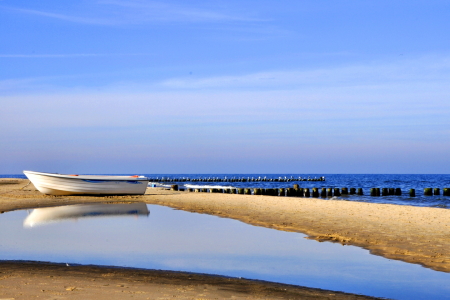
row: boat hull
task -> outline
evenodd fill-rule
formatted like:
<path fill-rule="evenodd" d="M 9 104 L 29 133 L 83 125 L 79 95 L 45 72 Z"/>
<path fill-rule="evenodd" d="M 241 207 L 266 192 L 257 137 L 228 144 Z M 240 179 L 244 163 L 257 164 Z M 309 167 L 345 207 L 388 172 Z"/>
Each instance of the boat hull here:
<path fill-rule="evenodd" d="M 149 181 L 148 178 L 143 177 L 119 176 L 100 176 L 80 175 L 78 176 L 36 172 L 30 171 L 24 171 L 24 173 L 33 184 L 41 193 L 51 195 L 141 195 L 145 193 Z"/>

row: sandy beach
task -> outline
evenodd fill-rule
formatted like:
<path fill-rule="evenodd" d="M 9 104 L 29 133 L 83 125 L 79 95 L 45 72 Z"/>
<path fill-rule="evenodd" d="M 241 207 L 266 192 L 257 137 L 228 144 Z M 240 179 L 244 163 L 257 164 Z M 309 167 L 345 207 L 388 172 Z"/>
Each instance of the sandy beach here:
<path fill-rule="evenodd" d="M 96 299 L 100 300 L 121 299 L 231 299 L 339 299 L 353 300 L 378 299 L 370 297 L 343 293 L 268 282 L 217 276 L 180 272 L 100 267 L 90 266 L 68 266 L 60 264 L 37 263 L 27 262 L 20 263 L 8 262 L 0 262 L 0 299 L 14 299 L 18 300 L 39 299 Z"/>
<path fill-rule="evenodd" d="M 119 196 L 97 197 L 71 196 L 48 196 L 40 194 L 28 180 L 14 179 L 0 179 L 0 211 L 4 212 L 20 209 L 95 202 L 122 203 L 144 202 L 150 204 L 157 204 L 187 211 L 207 214 L 239 220 L 252 225 L 273 228 L 280 230 L 305 233 L 312 239 L 358 246 L 369 250 L 376 255 L 417 264 L 436 270 L 446 272 L 450 272 L 450 210 L 438 208 L 431 208 L 305 198 L 242 195 L 180 192 L 156 188 L 149 188 L 144 196 Z M 157 295 L 151 296 L 147 295 L 148 299 L 164 298 L 171 293 L 185 299 L 231 298 L 234 294 L 235 299 L 273 299 L 299 299 L 303 296 L 291 294 L 276 294 L 253 294 L 248 291 L 259 291 L 264 288 L 251 288 L 256 283 L 249 280 L 246 293 L 239 294 L 234 290 L 229 294 L 220 295 L 211 290 L 218 288 L 219 283 L 215 282 L 209 290 L 210 294 L 204 296 L 180 293 L 177 289 L 178 283 Z M 1 267 L 0 286 L 3 294 L 5 280 L 9 280 L 7 285 L 20 285 L 24 277 L 28 268 L 37 268 L 33 265 L 14 264 L 15 268 L 7 267 L 4 262 Z M 359 299 L 358 296 L 330 292 L 311 289 L 306 289 L 318 295 L 307 294 L 314 299 L 324 299 L 340 297 L 347 299 Z M 85 280 L 80 286 L 87 286 L 95 272 L 87 267 L 79 267 L 78 275 Z M 64 267 L 50 265 L 41 272 L 62 268 L 57 274 L 71 276 Z M 43 273 L 32 278 L 50 285 L 53 281 Z M 113 280 L 108 277 L 96 275 L 96 280 Z M 121 290 L 114 281 L 110 290 Z M 155 272 L 149 275 L 153 278 L 160 278 Z M 185 274 L 171 272 L 172 275 L 189 276 Z M 189 279 L 182 284 L 183 288 L 189 283 Z M 100 292 L 101 287 L 92 287 L 92 293 L 96 288 Z M 10 295 L 0 294 L 4 297 L 14 297 Z M 266 288 L 266 283 L 257 282 Z M 136 289 L 141 287 L 133 283 Z M 225 281 L 230 279 L 220 278 Z M 196 287 L 200 289 L 201 284 Z"/>

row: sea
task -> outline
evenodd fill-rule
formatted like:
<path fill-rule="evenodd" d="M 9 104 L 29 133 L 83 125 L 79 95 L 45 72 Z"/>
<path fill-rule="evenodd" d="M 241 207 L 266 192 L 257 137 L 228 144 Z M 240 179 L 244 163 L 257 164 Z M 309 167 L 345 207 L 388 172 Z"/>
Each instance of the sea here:
<path fill-rule="evenodd" d="M 202 181 L 188 182 L 183 181 L 175 182 L 163 182 L 163 184 L 169 187 L 173 184 L 178 184 L 181 188 L 187 184 L 190 186 L 208 186 L 244 188 L 287 188 L 297 184 L 302 188 L 352 188 L 363 188 L 364 195 L 343 195 L 338 197 L 326 198 L 336 200 L 405 205 L 428 207 L 450 208 L 450 196 L 443 196 L 443 188 L 450 188 L 450 174 L 94 174 L 97 175 L 142 175 L 150 178 L 181 179 L 185 178 L 196 179 L 202 179 Z M 370 188 L 400 188 L 402 192 L 402 196 L 370 196 Z M 325 181 L 249 181 L 251 178 L 255 179 L 260 178 L 272 179 L 287 178 L 289 179 L 308 178 L 312 179 L 321 177 L 325 177 Z M 246 182 L 226 182 L 204 181 L 213 178 L 247 178 Z M 440 188 L 440 195 L 424 196 L 424 188 Z M 25 175 L 21 174 L 2 174 L 0 178 L 21 178 L 26 179 Z M 416 197 L 410 197 L 409 193 L 410 189 L 415 189 Z"/>

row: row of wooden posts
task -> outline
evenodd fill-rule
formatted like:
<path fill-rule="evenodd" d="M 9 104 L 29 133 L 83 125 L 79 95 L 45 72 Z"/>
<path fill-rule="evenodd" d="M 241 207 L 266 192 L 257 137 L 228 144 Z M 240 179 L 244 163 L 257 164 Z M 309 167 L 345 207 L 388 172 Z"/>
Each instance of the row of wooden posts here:
<path fill-rule="evenodd" d="M 363 188 L 341 188 L 311 188 L 313 189 L 305 188 L 300 188 L 296 183 L 293 188 L 226 188 L 222 189 L 216 188 L 188 188 L 187 191 L 192 192 L 228 193 L 233 194 L 259 195 L 280 196 L 303 197 L 329 197 L 347 195 L 364 195 Z M 401 196 L 403 191 L 399 188 L 370 188 L 370 196 L 391 196 L 389 195 Z M 424 195 L 429 196 L 436 195 L 440 195 L 440 188 L 424 188 Z M 443 188 L 443 196 L 450 196 L 450 188 Z M 409 189 L 409 197 L 416 197 L 415 189 Z M 179 190 L 177 185 L 172 185 L 171 190 Z"/>
<path fill-rule="evenodd" d="M 280 177 L 276 178 L 258 177 L 236 177 L 226 178 L 228 177 L 220 178 L 221 177 L 194 178 L 185 177 L 179 178 L 169 178 L 163 177 L 149 178 L 149 182 L 284 182 L 307 181 L 325 181 L 325 176 L 310 178 L 311 177 L 305 178 L 300 177 L 296 178 L 292 177 Z"/>
<path fill-rule="evenodd" d="M 380 191 L 380 188 L 371 188 L 370 193 L 371 196 L 387 196 L 394 195 L 398 196 L 402 195 L 402 192 L 400 188 L 382 188 Z M 424 188 L 424 195 L 427 196 L 439 195 L 442 193 L 441 192 L 440 188 Z M 444 188 L 443 191 L 443 195 L 446 196 L 450 196 L 450 188 Z M 409 192 L 409 196 L 411 197 L 415 197 L 416 193 L 415 189 L 410 189 Z"/>

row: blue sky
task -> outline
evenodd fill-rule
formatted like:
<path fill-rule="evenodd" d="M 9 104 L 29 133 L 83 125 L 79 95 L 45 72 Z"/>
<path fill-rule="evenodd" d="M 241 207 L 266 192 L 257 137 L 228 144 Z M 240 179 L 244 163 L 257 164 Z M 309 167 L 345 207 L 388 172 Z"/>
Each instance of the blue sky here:
<path fill-rule="evenodd" d="M 58 1 L 18 1 L 0 0 L 0 150 L 0 173 L 19 173 L 25 169 L 65 173 L 401 173 L 449 173 L 450 153 L 450 40 L 450 1 L 247 1 L 142 1 L 138 0 Z"/>

